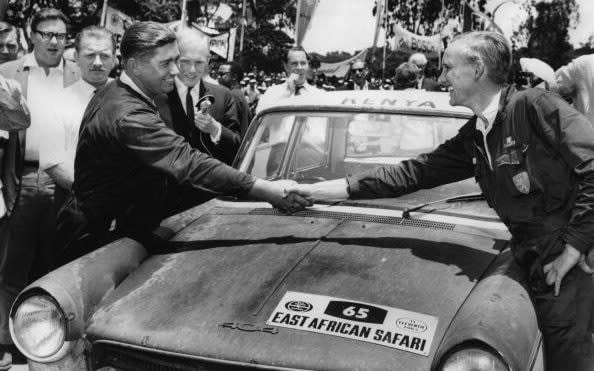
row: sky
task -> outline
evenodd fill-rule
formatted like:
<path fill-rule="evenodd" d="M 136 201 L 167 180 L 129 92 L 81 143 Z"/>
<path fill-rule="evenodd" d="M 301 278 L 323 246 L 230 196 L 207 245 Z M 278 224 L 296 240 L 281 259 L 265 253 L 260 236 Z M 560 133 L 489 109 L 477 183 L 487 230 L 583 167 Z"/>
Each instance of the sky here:
<path fill-rule="evenodd" d="M 371 13 L 376 0 L 320 0 L 319 4 L 316 10 L 302 44 L 305 49 L 311 52 L 325 54 L 330 51 L 345 51 L 351 53 L 372 46 L 375 29 L 375 19 Z M 575 30 L 570 30 L 570 40 L 576 47 L 581 42 L 585 42 L 594 31 L 591 21 L 594 17 L 594 0 L 577 0 L 580 10 L 580 22 Z M 508 10 L 502 11 L 499 17 L 502 23 L 514 18 L 516 14 L 514 9 L 511 5 Z M 379 45 L 383 45 L 383 37 L 380 37 Z M 504 27 L 513 27 L 507 23 Z M 501 0 L 489 0 L 492 2 Z"/>

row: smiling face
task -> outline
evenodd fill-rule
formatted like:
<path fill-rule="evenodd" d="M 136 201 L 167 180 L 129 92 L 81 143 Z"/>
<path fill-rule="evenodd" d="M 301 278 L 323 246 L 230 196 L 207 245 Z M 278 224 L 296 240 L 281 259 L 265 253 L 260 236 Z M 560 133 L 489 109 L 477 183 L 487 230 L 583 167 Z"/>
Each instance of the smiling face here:
<path fill-rule="evenodd" d="M 453 106 L 463 106 L 472 108 L 472 102 L 479 88 L 479 80 L 476 65 L 469 63 L 463 46 L 459 43 L 454 42 L 446 50 L 444 54 L 442 66 L 442 71 L 439 78 L 439 83 L 443 86 L 447 87 L 450 95 L 450 104 Z"/>
<path fill-rule="evenodd" d="M 54 19 L 42 21 L 38 24 L 35 30 L 33 30 L 31 39 L 34 46 L 34 55 L 40 67 L 54 67 L 58 65 L 63 55 L 65 47 L 66 24 L 61 20 Z M 48 39 L 43 37 L 43 34 L 52 33 L 58 36 L 53 36 Z"/>
<path fill-rule="evenodd" d="M 178 61 L 179 73 L 178 77 L 187 87 L 194 87 L 206 73 L 210 57 L 210 52 L 204 41 L 190 37 L 185 37 L 178 40 L 180 56 Z"/>
<path fill-rule="evenodd" d="M 107 38 L 102 38 L 89 36 L 82 39 L 80 43 L 80 51 L 75 52 L 75 58 L 81 70 L 82 79 L 92 85 L 97 87 L 103 85 L 107 80 L 109 75 L 115 64 L 115 56 L 113 52 L 113 48 L 112 41 Z"/>
<path fill-rule="evenodd" d="M 179 54 L 177 44 L 173 42 L 155 49 L 152 54 L 137 58 L 133 58 L 127 63 L 131 65 L 131 73 L 135 76 L 137 84 L 146 94 L 152 97 L 172 91 L 174 87 L 174 78 L 179 72 L 177 65 Z"/>

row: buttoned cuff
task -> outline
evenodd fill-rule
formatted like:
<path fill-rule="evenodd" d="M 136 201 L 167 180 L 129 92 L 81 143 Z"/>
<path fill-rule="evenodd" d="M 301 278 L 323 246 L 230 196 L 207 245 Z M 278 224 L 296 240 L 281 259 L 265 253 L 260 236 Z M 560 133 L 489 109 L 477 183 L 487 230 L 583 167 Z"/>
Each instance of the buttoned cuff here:
<path fill-rule="evenodd" d="M 360 191 L 360 176 L 351 174 L 347 174 L 346 178 L 347 186 L 347 190 L 348 198 L 351 199 L 357 198 L 357 195 Z"/>

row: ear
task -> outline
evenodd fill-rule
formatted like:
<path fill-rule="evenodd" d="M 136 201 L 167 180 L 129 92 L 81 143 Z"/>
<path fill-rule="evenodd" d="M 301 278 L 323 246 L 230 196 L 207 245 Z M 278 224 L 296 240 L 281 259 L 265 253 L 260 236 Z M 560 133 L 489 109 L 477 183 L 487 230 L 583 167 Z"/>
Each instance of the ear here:
<path fill-rule="evenodd" d="M 480 59 L 478 59 L 475 63 L 475 79 L 478 80 L 485 76 L 486 79 L 487 70 L 482 60 Z"/>
<path fill-rule="evenodd" d="M 134 75 L 137 75 L 138 71 L 139 67 L 140 68 L 139 64 L 139 60 L 136 58 L 132 57 L 127 60 L 124 64 L 124 69 L 128 72 Z"/>

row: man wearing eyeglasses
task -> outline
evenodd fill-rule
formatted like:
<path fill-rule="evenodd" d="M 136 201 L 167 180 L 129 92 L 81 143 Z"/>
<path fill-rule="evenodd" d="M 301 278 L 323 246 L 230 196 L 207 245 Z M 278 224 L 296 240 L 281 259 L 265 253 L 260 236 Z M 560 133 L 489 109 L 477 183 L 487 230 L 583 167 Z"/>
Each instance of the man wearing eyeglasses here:
<path fill-rule="evenodd" d="M 42 127 L 48 124 L 47 119 L 50 115 L 51 105 L 47 100 L 57 91 L 72 84 L 80 78 L 80 71 L 75 64 L 62 58 L 67 34 L 67 19 L 61 11 L 54 9 L 42 9 L 33 16 L 31 23 L 33 52 L 13 61 L 0 65 L 0 74 L 19 82 L 28 107 L 30 111 L 31 125 L 27 130 L 18 133 L 21 150 L 16 169 L 22 169 L 22 181 L 18 183 L 18 176 L 14 177 L 13 182 L 20 195 L 9 222 L 11 235 L 5 259 L 0 269 L 0 314 L 7 313 L 16 294 L 35 278 L 45 273 L 51 263 L 52 253 L 51 249 L 55 231 L 55 213 L 53 204 L 54 190 L 54 181 L 44 172 L 39 170 L 39 145 L 42 139 L 40 132 Z M 11 343 L 7 327 L 0 329 L 0 344 Z"/>
<path fill-rule="evenodd" d="M 352 64 L 350 72 L 350 78 L 353 82 L 349 84 L 350 86 L 350 90 L 369 90 L 369 84 L 367 80 L 367 75 L 365 69 L 365 65 L 363 61 L 357 61 Z"/>
<path fill-rule="evenodd" d="M 169 94 L 158 97 L 156 101 L 160 113 L 165 122 L 177 133 L 185 138 L 193 147 L 210 156 L 228 164 L 232 162 L 241 142 L 240 131 L 240 124 L 234 99 L 229 90 L 225 87 L 209 83 L 204 80 L 207 74 L 210 57 L 209 38 L 199 31 L 192 29 L 182 29 L 176 36 L 180 54 L 178 62 L 179 73 L 175 77 L 175 88 Z M 212 97 L 209 104 L 203 101 L 208 96 Z"/>
<path fill-rule="evenodd" d="M 243 79 L 243 71 L 240 65 L 235 62 L 227 62 L 220 65 L 218 71 L 218 83 L 228 88 L 233 96 L 240 121 L 240 133 L 243 138 L 251 120 L 250 112 L 247 100 L 239 81 Z"/>

